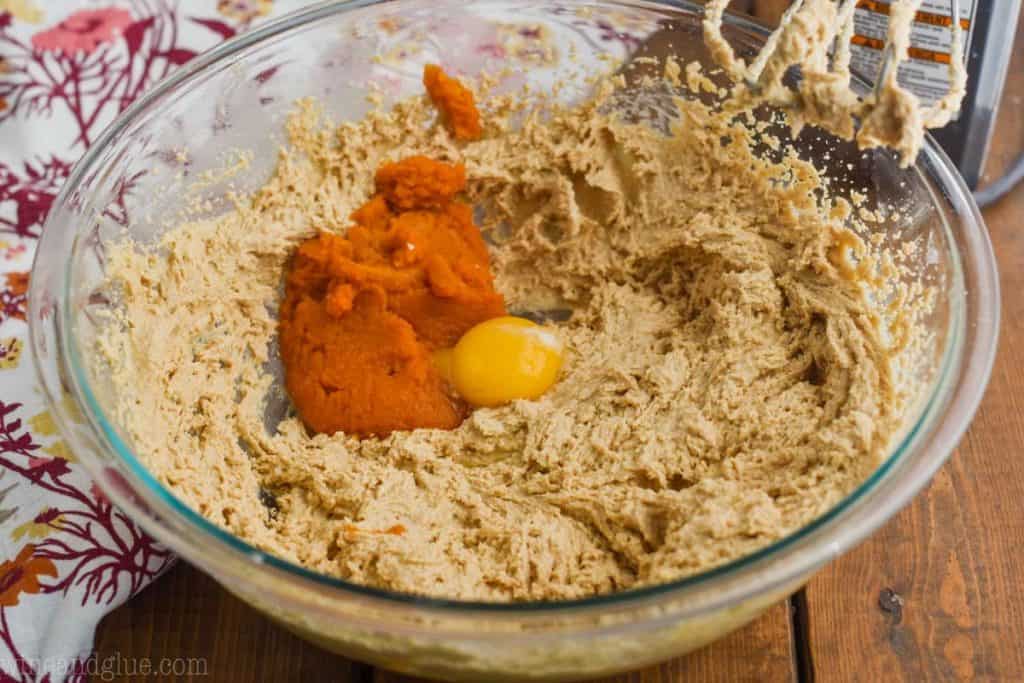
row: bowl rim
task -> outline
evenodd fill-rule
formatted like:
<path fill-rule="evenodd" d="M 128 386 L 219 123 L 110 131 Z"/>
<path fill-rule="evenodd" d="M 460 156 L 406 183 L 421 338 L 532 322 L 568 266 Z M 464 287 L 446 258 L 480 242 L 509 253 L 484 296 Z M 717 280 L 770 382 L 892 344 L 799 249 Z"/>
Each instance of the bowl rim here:
<path fill-rule="evenodd" d="M 821 516 L 757 551 L 704 571 L 669 582 L 571 600 L 514 602 L 459 600 L 392 591 L 354 583 L 314 571 L 261 550 L 220 528 L 192 509 L 155 478 L 127 446 L 103 412 L 85 376 L 77 345 L 71 338 L 70 306 L 60 306 L 62 318 L 58 333 L 66 353 L 63 360 L 76 404 L 88 420 L 96 439 L 117 457 L 146 489 L 190 527 L 217 544 L 218 557 L 241 559 L 259 572 L 266 567 L 316 587 L 391 603 L 452 613 L 559 614 L 602 607 L 632 607 L 670 595 L 678 595 L 730 578 L 762 572 L 772 577 L 767 583 L 754 581 L 736 591 L 727 591 L 701 609 L 710 611 L 733 603 L 729 596 L 738 592 L 743 599 L 799 580 L 847 548 L 859 542 L 909 502 L 943 464 L 966 429 L 982 397 L 994 362 L 999 326 L 999 282 L 993 250 L 981 216 L 964 181 L 930 135 L 915 166 L 917 174 L 930 175 L 936 186 L 944 191 L 961 223 L 968 249 L 961 248 L 948 218 L 942 213 L 943 230 L 955 265 L 951 288 L 960 294 L 935 384 L 916 421 L 871 475 Z M 102 152 L 114 143 L 142 113 L 172 90 L 224 60 L 292 30 L 349 11 L 377 4 L 402 4 L 383 0 L 328 0 L 297 10 L 221 43 L 188 62 L 146 92 L 110 124 L 76 164 L 62 188 L 46 221 L 47 228 L 84 179 L 99 171 Z M 865 513 L 864 520 L 840 540 L 821 543 L 780 570 L 778 560 L 815 540 L 820 540 L 865 504 L 868 494 L 877 493 L 905 461 L 908 453 L 942 426 L 945 445 L 929 453 L 902 488 Z M 161 527 L 133 500 L 107 485 L 101 466 L 83 457 L 82 463 L 108 496 L 133 513 L 131 518 L 177 553 L 204 567 L 228 571 L 223 563 L 211 563 L 178 532 L 172 533 Z M 978 317 L 986 319 L 992 332 L 965 357 L 963 345 L 968 325 L 963 256 L 972 256 L 972 270 L 982 278 Z M 571 4 L 614 5 L 701 16 L 701 5 L 685 0 L 650 2 L 643 0 L 564 0 Z M 51 410 L 59 401 L 45 380 L 38 335 L 29 330 L 37 376 Z M 44 299 L 31 279 L 29 298 L 30 327 L 42 323 Z M 731 13 L 727 19 L 732 26 L 764 37 L 769 31 L 756 21 Z M 64 265 L 62 300 L 70 300 L 70 258 Z M 44 230 L 32 268 L 35 273 L 46 235 L 56 230 Z M 58 419 L 62 433 L 74 442 L 73 430 Z M 967 374 L 954 394 L 959 370 Z M 935 420 L 955 412 L 955 420 Z"/>

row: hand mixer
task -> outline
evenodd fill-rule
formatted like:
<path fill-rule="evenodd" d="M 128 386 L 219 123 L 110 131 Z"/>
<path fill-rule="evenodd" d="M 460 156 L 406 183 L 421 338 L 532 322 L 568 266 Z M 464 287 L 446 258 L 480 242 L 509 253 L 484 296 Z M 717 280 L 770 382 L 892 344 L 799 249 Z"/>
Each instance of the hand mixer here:
<path fill-rule="evenodd" d="M 740 84 L 735 99 L 791 110 L 797 129 L 810 122 L 844 139 L 855 140 L 860 148 L 887 147 L 899 154 L 902 166 L 914 161 L 923 142 L 925 129 L 944 126 L 959 109 L 966 81 L 962 52 L 961 23 L 949 21 L 949 50 L 946 61 L 947 91 L 930 104 L 903 86 L 896 75 L 897 67 L 911 56 L 911 31 L 923 0 L 902 0 L 887 6 L 889 20 L 884 42 L 874 39 L 882 49 L 881 65 L 873 93 L 860 95 L 853 86 L 850 67 L 855 34 L 858 0 L 795 0 L 750 64 L 737 56 L 721 32 L 722 16 L 729 0 L 708 0 L 703 23 L 704 41 L 718 65 Z M 801 76 L 797 82 L 789 85 L 785 79 L 795 68 Z M 958 13 L 959 0 L 951 0 L 953 14 Z"/>
<path fill-rule="evenodd" d="M 994 127 L 995 115 L 1007 73 L 1021 0 L 895 0 L 891 3 L 872 0 L 835 0 L 834 47 L 831 56 L 831 73 L 841 73 L 847 68 L 866 76 L 876 75 L 874 97 L 879 98 L 883 86 L 891 79 L 920 99 L 925 125 L 937 128 L 931 133 L 954 162 L 971 188 L 978 186 Z M 756 58 L 733 78 L 742 78 L 753 92 L 762 86 L 786 26 L 796 17 L 807 0 L 793 0 L 782 15 L 778 27 Z M 1008 173 L 976 195 L 981 206 L 994 201 L 1024 176 L 1024 156 Z M 895 45 L 888 30 L 890 17 L 909 8 L 912 21 L 908 44 Z M 965 95 L 958 108 L 951 92 L 962 86 L 948 63 L 960 54 L 965 60 L 967 79 Z M 711 1 L 708 12 L 722 11 Z"/>

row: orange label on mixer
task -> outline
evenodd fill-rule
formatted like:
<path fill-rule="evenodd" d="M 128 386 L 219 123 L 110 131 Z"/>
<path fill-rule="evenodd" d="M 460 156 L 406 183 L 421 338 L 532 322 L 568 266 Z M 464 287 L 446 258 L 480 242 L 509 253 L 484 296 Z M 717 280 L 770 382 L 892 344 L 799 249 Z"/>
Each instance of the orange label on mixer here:
<path fill-rule="evenodd" d="M 909 57 L 913 59 L 928 61 L 941 64 L 949 64 L 951 57 L 950 53 L 941 52 L 910 46 L 907 51 Z M 885 41 L 875 38 L 858 35 L 854 35 L 851 41 L 854 45 L 868 47 L 876 50 L 880 50 L 884 49 Z"/>
<path fill-rule="evenodd" d="M 923 11 L 918 11 L 915 16 L 915 21 L 919 23 L 943 27 L 949 27 L 952 22 L 951 16 L 947 14 L 938 14 L 933 12 Z M 879 2 L 875 0 L 859 0 L 857 4 L 857 8 L 888 15 L 890 10 L 890 3 L 883 2 Z M 969 18 L 961 18 L 961 27 L 965 30 L 969 29 L 971 22 Z"/>
<path fill-rule="evenodd" d="M 878 50 L 884 49 L 885 41 L 880 39 L 870 37 L 861 35 L 854 35 L 851 42 L 855 45 L 869 47 Z"/>

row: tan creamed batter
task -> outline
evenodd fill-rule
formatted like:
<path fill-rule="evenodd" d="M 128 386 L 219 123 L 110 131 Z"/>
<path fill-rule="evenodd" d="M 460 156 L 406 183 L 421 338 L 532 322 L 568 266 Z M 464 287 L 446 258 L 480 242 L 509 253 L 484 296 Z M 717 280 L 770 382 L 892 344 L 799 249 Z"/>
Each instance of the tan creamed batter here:
<path fill-rule="evenodd" d="M 890 343 L 855 271 L 836 254 L 860 241 L 847 228 L 859 223 L 844 200 L 819 199 L 824 179 L 793 153 L 777 163 L 755 157 L 747 128 L 695 101 L 677 100 L 678 119 L 668 135 L 603 114 L 607 91 L 591 102 L 507 129 L 486 121 L 483 139 L 463 143 L 450 137 L 423 96 L 334 129 L 323 128 L 313 103 L 303 102 L 287 124 L 290 142 L 266 186 L 217 219 L 183 223 L 165 234 L 156 252 L 127 243 L 111 252 L 107 271 L 120 303 L 117 323 L 105 329 L 100 346 L 118 392 L 115 417 L 156 477 L 209 519 L 258 547 L 318 571 L 382 588 L 455 598 L 508 601 L 580 597 L 679 578 L 745 555 L 794 530 L 828 509 L 873 471 L 902 423 L 907 398 L 894 389 L 894 341 Z M 274 381 L 265 364 L 272 358 L 281 274 L 294 247 L 318 230 L 339 230 L 373 192 L 373 170 L 383 162 L 418 155 L 466 164 L 469 201 L 488 210 L 482 228 L 491 243 L 495 283 L 512 311 L 559 303 L 574 313 L 559 329 L 566 346 L 563 375 L 542 399 L 477 410 L 456 429 L 396 432 L 383 439 L 310 434 L 295 416 L 267 429 L 263 412 Z"/>

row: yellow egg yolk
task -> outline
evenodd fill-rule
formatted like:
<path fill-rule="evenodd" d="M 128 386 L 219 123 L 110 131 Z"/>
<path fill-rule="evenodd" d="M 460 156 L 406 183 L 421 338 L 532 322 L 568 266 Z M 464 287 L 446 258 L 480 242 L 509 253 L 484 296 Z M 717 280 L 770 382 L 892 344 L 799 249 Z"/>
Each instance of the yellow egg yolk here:
<path fill-rule="evenodd" d="M 517 399 L 536 399 L 545 393 L 556 381 L 562 362 L 562 344 L 553 332 L 527 319 L 510 316 L 502 316 L 479 323 L 463 335 L 453 349 L 443 349 L 435 353 L 434 360 L 439 370 L 462 399 L 475 407 L 488 407 L 501 405 Z"/>

